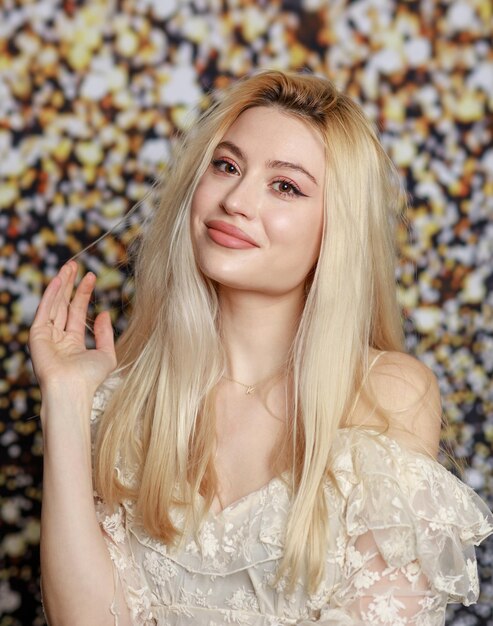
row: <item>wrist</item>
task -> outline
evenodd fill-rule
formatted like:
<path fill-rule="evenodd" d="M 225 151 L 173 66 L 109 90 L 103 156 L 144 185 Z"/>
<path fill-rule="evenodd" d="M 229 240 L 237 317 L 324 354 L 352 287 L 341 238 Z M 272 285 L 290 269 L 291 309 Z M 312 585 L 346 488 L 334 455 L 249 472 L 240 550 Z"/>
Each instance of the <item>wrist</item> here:
<path fill-rule="evenodd" d="M 40 417 L 43 425 L 46 423 L 47 417 L 49 421 L 61 419 L 61 421 L 73 424 L 77 417 L 83 422 L 89 423 L 89 418 L 93 402 L 94 392 L 77 385 L 53 385 L 41 388 L 41 404 Z"/>
<path fill-rule="evenodd" d="M 74 402 L 87 402 L 91 403 L 98 385 L 90 384 L 86 380 L 82 379 L 70 378 L 69 380 L 63 379 L 52 379 L 39 385 L 43 403 L 49 401 L 63 402 L 67 401 Z"/>

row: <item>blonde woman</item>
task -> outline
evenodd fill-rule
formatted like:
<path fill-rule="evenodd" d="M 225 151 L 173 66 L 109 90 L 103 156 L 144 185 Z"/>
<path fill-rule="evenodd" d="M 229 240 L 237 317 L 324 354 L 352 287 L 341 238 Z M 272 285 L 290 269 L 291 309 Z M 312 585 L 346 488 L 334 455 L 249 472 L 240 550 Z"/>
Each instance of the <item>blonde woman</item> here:
<path fill-rule="evenodd" d="M 131 320 L 115 351 L 109 315 L 102 312 L 95 321 L 96 349 L 84 347 L 84 325 L 95 276 L 87 273 L 72 296 L 77 266 L 70 261 L 51 282 L 40 304 L 29 342 L 43 397 L 41 417 L 45 444 L 41 550 L 44 608 L 51 626 L 239 624 L 264 626 L 318 623 L 327 626 L 443 624 L 447 602 L 474 603 L 479 594 L 474 546 L 493 532 L 493 517 L 478 496 L 436 462 L 442 418 L 437 383 L 429 370 L 404 352 L 394 281 L 394 226 L 400 215 L 403 196 L 394 170 L 360 108 L 325 79 L 267 70 L 239 81 L 223 92 L 182 142 L 161 189 L 159 207 L 142 239 L 136 265 L 136 296 Z"/>

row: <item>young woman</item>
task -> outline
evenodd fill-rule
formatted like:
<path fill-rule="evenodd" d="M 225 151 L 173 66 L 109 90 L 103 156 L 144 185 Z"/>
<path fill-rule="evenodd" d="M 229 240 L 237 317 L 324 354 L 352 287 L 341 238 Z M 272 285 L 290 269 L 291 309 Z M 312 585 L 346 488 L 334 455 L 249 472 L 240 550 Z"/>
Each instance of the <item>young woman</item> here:
<path fill-rule="evenodd" d="M 70 261 L 51 282 L 40 304 L 29 342 L 43 397 L 41 416 L 45 448 L 41 551 L 44 607 L 51 626 L 241 624 L 260 626 L 318 623 L 327 626 L 443 624 L 448 601 L 475 602 L 479 594 L 474 547 L 493 531 L 493 516 L 475 493 L 436 462 L 442 418 L 437 383 L 430 371 L 403 351 L 401 322 L 395 296 L 393 230 L 402 207 L 402 194 L 395 171 L 360 108 L 324 78 L 265 70 L 227 88 L 182 142 L 160 193 L 161 203 L 142 240 L 136 266 L 136 298 L 130 322 L 115 351 L 108 313 L 99 314 L 94 325 L 96 349 L 85 349 L 84 335 L 87 307 L 96 277 L 87 273 L 72 296 L 77 266 Z"/>

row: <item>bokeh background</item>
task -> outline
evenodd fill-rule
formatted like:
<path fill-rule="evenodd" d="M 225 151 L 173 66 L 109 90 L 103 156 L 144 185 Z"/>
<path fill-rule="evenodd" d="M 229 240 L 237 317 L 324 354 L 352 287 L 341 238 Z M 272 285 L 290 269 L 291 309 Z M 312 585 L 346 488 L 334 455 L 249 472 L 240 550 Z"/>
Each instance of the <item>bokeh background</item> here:
<path fill-rule="evenodd" d="M 132 291 L 127 246 L 152 207 L 146 196 L 158 172 L 164 168 L 173 140 L 209 102 L 211 91 L 256 68 L 302 69 L 326 75 L 361 103 L 379 129 L 384 145 L 403 175 L 410 195 L 409 227 L 399 231 L 398 291 L 405 315 L 408 349 L 438 374 L 448 426 L 443 435 L 455 457 L 465 464 L 463 479 L 493 506 L 493 52 L 493 5 L 491 0 L 331 0 L 136 0 L 79 2 L 75 0 L 1 1 L 0 6 L 0 448 L 0 626 L 45 625 L 40 606 L 39 579 L 39 525 L 42 479 L 42 440 L 39 421 L 39 396 L 26 349 L 27 333 L 43 288 L 62 263 L 77 254 L 82 270 L 92 269 L 98 276 L 95 308 L 110 308 L 116 328 L 121 331 Z M 493 625 L 493 541 L 490 537 L 478 550 L 482 595 L 477 606 L 449 605 L 447 624 L 458 626 Z"/>

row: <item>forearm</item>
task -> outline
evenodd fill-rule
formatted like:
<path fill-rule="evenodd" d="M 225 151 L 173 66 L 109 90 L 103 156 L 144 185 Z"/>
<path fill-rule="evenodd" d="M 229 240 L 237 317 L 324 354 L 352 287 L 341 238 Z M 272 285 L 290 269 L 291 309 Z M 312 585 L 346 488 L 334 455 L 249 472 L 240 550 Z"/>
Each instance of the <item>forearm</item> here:
<path fill-rule="evenodd" d="M 115 622 L 110 610 L 114 592 L 113 567 L 96 516 L 93 497 L 89 418 L 91 401 L 81 393 L 68 398 L 68 394 L 44 397 L 42 411 L 44 450 L 44 469 L 41 526 L 41 569 L 44 608 L 51 626 L 84 626 L 90 624 L 96 626 L 112 626 Z"/>

